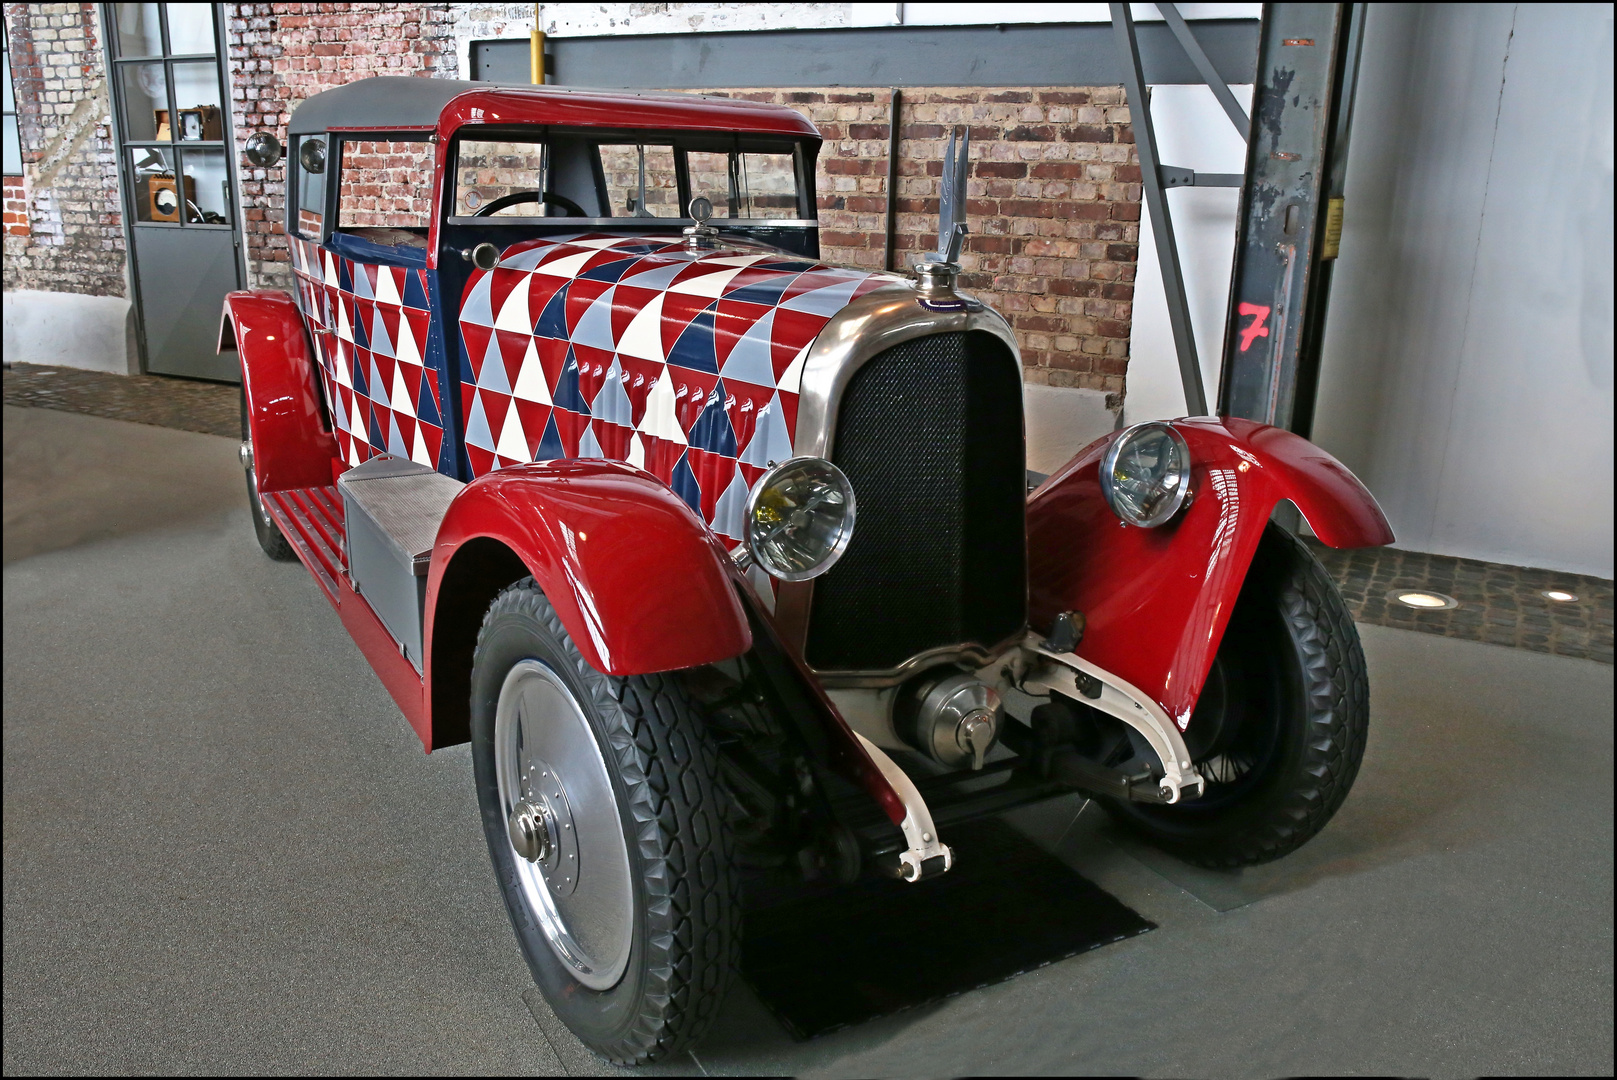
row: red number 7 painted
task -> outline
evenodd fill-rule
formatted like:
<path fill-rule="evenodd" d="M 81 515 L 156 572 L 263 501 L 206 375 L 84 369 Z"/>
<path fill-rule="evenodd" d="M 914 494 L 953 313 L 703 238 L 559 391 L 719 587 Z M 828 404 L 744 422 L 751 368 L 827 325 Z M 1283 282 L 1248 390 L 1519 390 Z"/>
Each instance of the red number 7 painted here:
<path fill-rule="evenodd" d="M 1238 306 L 1238 315 L 1243 316 L 1254 316 L 1253 321 L 1240 331 L 1239 351 L 1246 352 L 1257 337 L 1269 337 L 1269 329 L 1264 325 L 1271 311 L 1271 307 L 1242 302 Z"/>

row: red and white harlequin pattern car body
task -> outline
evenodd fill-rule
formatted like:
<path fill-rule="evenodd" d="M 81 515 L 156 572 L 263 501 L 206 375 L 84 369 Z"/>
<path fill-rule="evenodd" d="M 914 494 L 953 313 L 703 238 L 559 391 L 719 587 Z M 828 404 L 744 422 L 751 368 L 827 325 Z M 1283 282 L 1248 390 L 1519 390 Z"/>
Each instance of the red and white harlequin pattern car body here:
<path fill-rule="evenodd" d="M 461 382 L 466 449 L 474 476 L 526 461 L 584 457 L 628 461 L 668 484 L 720 535 L 739 541 L 746 493 L 770 463 L 791 458 L 802 366 L 809 347 L 832 316 L 857 297 L 894 280 L 891 276 L 831 267 L 772 251 L 730 246 L 695 251 L 667 237 L 590 233 L 525 241 L 505 249 L 497 269 L 472 275 L 460 306 L 459 330 L 471 377 Z"/>
<path fill-rule="evenodd" d="M 1064 612 L 1088 612 L 1084 636 L 1058 657 L 1078 686 L 1106 683 L 1124 703 L 1116 715 L 1152 739 L 1173 798 L 1194 776 L 1182 738 L 1270 513 L 1282 498 L 1296 503 L 1321 539 L 1338 547 L 1388 543 L 1392 535 L 1372 498 L 1339 463 L 1295 435 L 1242 421 L 1182 420 L 1195 498 L 1171 530 L 1124 529 L 1101 495 L 1097 465 L 1112 437 L 1098 441 L 1026 497 L 1019 361 L 1009 324 L 979 302 L 902 277 L 819 262 L 812 186 L 819 133 L 791 109 L 680 96 L 484 86 L 433 79 L 374 79 L 312 97 L 293 115 L 287 225 L 297 294 L 231 293 L 221 342 L 240 348 L 250 437 L 243 453 L 261 510 L 303 559 L 429 749 L 465 739 L 471 654 L 481 616 L 499 590 L 530 574 L 589 663 L 611 676 L 692 668 L 768 651 L 817 725 L 823 764 L 869 794 L 905 836 L 917 867 L 939 852 L 917 793 L 870 739 L 894 747 L 891 691 L 931 666 L 988 672 L 997 657 L 1040 654 L 1031 642 Z M 597 153 L 598 218 L 457 216 L 455 158 L 462 140 L 497 128 L 511 138 L 624 139 L 678 148 L 752 139 L 792 154 L 802 221 L 727 220 L 717 241 L 686 220 L 613 215 Z M 861 523 L 842 562 L 820 582 L 786 582 L 760 592 L 735 564 L 747 498 L 766 468 L 796 455 L 829 456 L 855 476 Z M 455 493 L 405 555 L 401 584 L 412 598 L 416 652 L 356 588 L 339 477 L 377 465 L 442 473 Z M 804 641 L 836 578 L 864 558 L 860 588 L 883 589 L 884 567 L 941 572 L 930 588 L 834 626 L 857 635 L 901 608 L 924 635 L 933 605 L 943 628 L 991 578 L 1001 616 L 992 635 L 948 637 L 876 667 L 812 668 Z M 416 183 L 427 224 L 412 231 L 338 227 L 335 185 L 317 207 L 301 207 L 298 143 L 339 143 L 400 138 L 426 148 Z M 853 408 L 854 389 L 879 360 L 907 380 Z M 985 371 L 999 381 L 992 410 L 968 407 Z M 997 461 L 986 502 L 974 469 Z"/>

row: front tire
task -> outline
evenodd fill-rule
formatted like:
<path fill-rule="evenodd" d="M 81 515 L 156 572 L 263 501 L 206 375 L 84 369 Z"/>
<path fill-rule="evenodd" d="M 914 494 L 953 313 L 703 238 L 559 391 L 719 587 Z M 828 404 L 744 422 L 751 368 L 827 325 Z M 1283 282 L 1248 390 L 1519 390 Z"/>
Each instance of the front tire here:
<path fill-rule="evenodd" d="M 1368 685 L 1364 655 L 1356 629 L 1334 581 L 1306 547 L 1288 532 L 1271 523 L 1263 537 L 1185 738 L 1208 789 L 1199 797 L 1171 807 L 1106 799 L 1112 817 L 1150 842 L 1187 861 L 1215 868 L 1234 868 L 1270 861 L 1288 854 L 1316 835 L 1342 804 L 1359 771 L 1368 731 Z"/>
<path fill-rule="evenodd" d="M 245 388 L 240 393 L 241 430 L 242 434 L 241 457 L 245 472 L 249 504 L 257 539 L 263 551 L 272 559 L 278 561 L 290 561 L 296 558 L 295 552 L 277 524 L 269 517 L 257 488 L 252 459 L 253 450 Z"/>
<path fill-rule="evenodd" d="M 731 841 L 720 798 L 718 752 L 682 685 L 671 675 L 607 677 L 585 661 L 537 584 L 529 577 L 504 590 L 488 609 L 476 646 L 471 683 L 471 742 L 479 805 L 496 877 L 527 965 L 554 1012 L 587 1045 L 616 1064 L 646 1064 L 694 1044 L 714 1018 L 739 961 L 741 907 Z"/>

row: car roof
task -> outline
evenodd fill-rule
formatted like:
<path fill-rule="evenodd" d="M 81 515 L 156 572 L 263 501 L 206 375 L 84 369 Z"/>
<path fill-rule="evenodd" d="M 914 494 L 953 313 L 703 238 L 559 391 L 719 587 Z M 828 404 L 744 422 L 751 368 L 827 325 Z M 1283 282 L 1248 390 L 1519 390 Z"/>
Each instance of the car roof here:
<path fill-rule="evenodd" d="M 816 127 L 796 111 L 780 105 L 700 95 L 481 82 L 424 77 L 380 76 L 360 80 L 311 96 L 294 111 L 287 129 L 290 135 L 349 130 L 434 130 L 447 135 L 465 124 L 488 123 L 545 124 L 631 128 L 645 127 L 707 131 L 753 132 L 820 139 Z"/>

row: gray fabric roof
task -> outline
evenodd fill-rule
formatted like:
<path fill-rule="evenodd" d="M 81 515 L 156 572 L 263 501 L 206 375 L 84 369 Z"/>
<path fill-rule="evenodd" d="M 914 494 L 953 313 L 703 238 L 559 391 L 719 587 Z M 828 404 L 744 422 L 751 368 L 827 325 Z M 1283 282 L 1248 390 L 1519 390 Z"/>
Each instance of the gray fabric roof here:
<path fill-rule="evenodd" d="M 311 134 L 344 127 L 357 127 L 379 129 L 436 126 L 442 109 L 454 97 L 469 90 L 492 88 L 491 83 L 423 77 L 382 76 L 363 79 L 314 95 L 294 111 L 288 128 L 289 134 Z"/>

